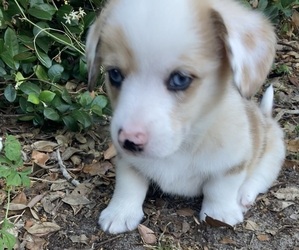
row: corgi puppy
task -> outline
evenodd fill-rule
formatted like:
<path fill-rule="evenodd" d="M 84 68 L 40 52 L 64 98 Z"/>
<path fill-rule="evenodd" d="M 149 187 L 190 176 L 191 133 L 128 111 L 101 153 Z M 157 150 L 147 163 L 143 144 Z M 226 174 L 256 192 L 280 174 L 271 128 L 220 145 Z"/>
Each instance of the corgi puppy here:
<path fill-rule="evenodd" d="M 110 0 L 101 14 L 89 30 L 86 45 L 89 80 L 89 91 L 93 90 L 103 65 L 107 90 L 114 110 L 114 114 L 111 123 L 111 136 L 118 153 L 116 168 L 116 184 L 114 193 L 109 205 L 100 215 L 99 222 L 103 230 L 113 234 L 135 229 L 144 216 L 142 207 L 150 182 L 155 183 L 166 193 L 191 197 L 203 195 L 203 201 L 199 217 L 204 222 L 206 215 L 232 225 L 242 222 L 244 214 L 254 202 L 257 194 L 266 192 L 278 175 L 285 157 L 285 150 L 282 130 L 271 116 L 273 101 L 273 86 L 268 87 L 259 107 L 249 98 L 258 90 L 265 80 L 274 58 L 276 38 L 272 26 L 262 15 L 231 0 Z"/>

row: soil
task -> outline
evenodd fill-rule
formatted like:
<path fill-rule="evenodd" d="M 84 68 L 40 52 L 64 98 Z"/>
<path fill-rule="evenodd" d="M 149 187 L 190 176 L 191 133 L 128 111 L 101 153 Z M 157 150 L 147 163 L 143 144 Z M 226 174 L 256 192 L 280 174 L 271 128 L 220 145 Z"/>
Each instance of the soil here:
<path fill-rule="evenodd" d="M 14 190 L 12 198 L 15 208 L 10 211 L 10 217 L 15 225 L 13 232 L 18 238 L 16 249 L 44 249 L 55 250 L 96 249 L 131 250 L 154 249 L 160 250 L 177 249 L 224 249 L 277 249 L 282 250 L 286 249 L 299 250 L 299 97 L 299 82 L 298 78 L 299 62 L 298 43 L 283 41 L 278 50 L 276 66 L 287 65 L 290 70 L 289 74 L 278 74 L 273 71 L 270 77 L 280 80 L 274 84 L 275 90 L 275 104 L 274 115 L 284 129 L 286 135 L 285 139 L 288 151 L 285 163 L 278 179 L 267 193 L 259 196 L 254 205 L 246 214 L 244 222 L 234 227 L 220 223 L 212 219 L 209 223 L 199 222 L 198 215 L 201 205 L 201 197 L 190 199 L 163 194 L 157 187 L 152 186 L 145 201 L 144 206 L 145 217 L 142 223 L 146 229 L 151 230 L 157 242 L 151 244 L 146 237 L 141 237 L 142 231 L 135 230 L 124 234 L 112 235 L 104 233 L 97 224 L 99 214 L 107 205 L 112 196 L 115 182 L 113 156 L 111 152 L 108 122 L 96 126 L 87 132 L 78 134 L 63 130 L 39 128 L 33 128 L 30 124 L 18 123 L 13 116 L 3 112 L 1 122 L 1 132 L 16 135 L 22 144 L 25 161 L 27 166 L 32 166 L 31 187 L 23 190 Z M 61 173 L 61 167 L 58 163 L 57 147 L 62 157 L 62 162 L 74 180 L 80 183 L 76 188 Z M 0 219 L 4 214 L 3 203 L 0 208 Z"/>

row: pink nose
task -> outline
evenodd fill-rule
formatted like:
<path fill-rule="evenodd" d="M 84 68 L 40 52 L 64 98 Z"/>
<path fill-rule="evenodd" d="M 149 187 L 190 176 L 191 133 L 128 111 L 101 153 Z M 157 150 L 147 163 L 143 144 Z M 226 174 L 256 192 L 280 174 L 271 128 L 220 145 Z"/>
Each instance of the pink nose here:
<path fill-rule="evenodd" d="M 144 132 L 135 132 L 137 131 L 132 132 L 128 132 L 124 130 L 120 129 L 118 139 L 120 144 L 123 148 L 132 152 L 139 152 L 143 151 L 144 147 L 148 141 L 148 137 L 146 133 Z"/>

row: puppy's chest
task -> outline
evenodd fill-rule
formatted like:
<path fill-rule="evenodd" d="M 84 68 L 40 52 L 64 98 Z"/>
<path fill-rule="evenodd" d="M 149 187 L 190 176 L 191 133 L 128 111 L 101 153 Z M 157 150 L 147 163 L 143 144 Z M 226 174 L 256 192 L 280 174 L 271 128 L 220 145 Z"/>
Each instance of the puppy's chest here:
<path fill-rule="evenodd" d="M 134 160 L 133 165 L 140 173 L 155 183 L 161 188 L 163 192 L 180 195 L 187 196 L 196 196 L 201 194 L 201 188 L 203 183 L 207 178 L 209 174 L 207 172 L 205 168 L 200 166 L 200 163 L 193 158 L 189 155 L 183 155 L 179 154 L 169 158 L 156 160 L 158 159 L 142 159 Z"/>

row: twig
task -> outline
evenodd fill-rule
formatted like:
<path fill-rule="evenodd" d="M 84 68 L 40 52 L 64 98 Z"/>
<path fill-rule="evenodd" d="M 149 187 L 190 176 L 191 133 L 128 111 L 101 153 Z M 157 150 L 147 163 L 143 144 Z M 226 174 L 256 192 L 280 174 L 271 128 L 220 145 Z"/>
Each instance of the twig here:
<path fill-rule="evenodd" d="M 56 151 L 59 167 L 60 165 L 60 169 L 64 177 L 71 183 L 75 186 L 77 186 L 81 183 L 80 182 L 72 178 L 70 174 L 68 172 L 64 164 L 63 163 L 63 162 L 60 155 L 59 149 L 56 150 Z"/>
<path fill-rule="evenodd" d="M 44 179 L 33 177 L 29 177 L 31 180 L 44 182 L 49 183 L 55 184 L 59 184 L 67 182 L 66 180 L 51 181 L 51 180 Z"/>
<path fill-rule="evenodd" d="M 115 240 L 119 238 L 123 237 L 123 235 L 119 235 L 117 236 L 116 236 L 101 242 L 98 244 L 96 245 L 99 246 L 100 246 Z"/>
<path fill-rule="evenodd" d="M 282 42 L 278 42 L 278 44 L 282 45 L 287 46 L 298 52 L 299 52 L 299 48 L 296 47 L 296 46 L 286 43 Z"/>
<path fill-rule="evenodd" d="M 284 109 L 280 111 L 279 111 L 275 118 L 276 121 L 279 121 L 282 117 L 284 114 L 299 114 L 299 110 L 288 110 Z"/>

